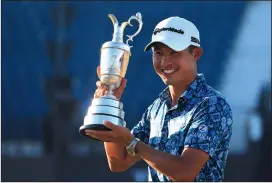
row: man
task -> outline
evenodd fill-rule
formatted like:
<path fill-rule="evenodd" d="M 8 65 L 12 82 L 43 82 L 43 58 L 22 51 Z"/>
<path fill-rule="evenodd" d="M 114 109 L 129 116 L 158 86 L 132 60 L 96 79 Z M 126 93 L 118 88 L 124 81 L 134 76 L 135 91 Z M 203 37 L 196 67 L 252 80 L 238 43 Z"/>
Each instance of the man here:
<path fill-rule="evenodd" d="M 231 110 L 229 105 L 221 94 L 206 84 L 204 74 L 197 74 L 197 62 L 203 53 L 200 45 L 199 32 L 193 23 L 185 19 L 178 17 L 171 17 L 160 22 L 156 27 L 153 33 L 151 43 L 148 44 L 145 50 L 152 48 L 154 69 L 168 87 L 163 90 L 155 101 L 148 108 L 143 115 L 142 120 L 133 128 L 131 132 L 125 127 L 117 126 L 110 122 L 106 121 L 104 123 L 107 127 L 112 129 L 112 131 L 98 131 L 86 130 L 86 134 L 103 141 L 111 141 L 104 143 L 108 161 L 111 171 L 116 172 L 124 171 L 140 159 L 144 160 L 148 164 L 149 176 L 149 181 L 223 181 L 224 176 L 224 172 L 232 130 L 232 117 Z M 98 88 L 95 93 L 95 97 L 101 96 L 107 93 L 107 87 L 100 82 L 97 83 Z M 119 88 L 115 90 L 114 94 L 119 100 L 126 85 L 126 80 L 124 78 Z M 98 75 L 100 74 L 100 70 L 98 66 Z"/>

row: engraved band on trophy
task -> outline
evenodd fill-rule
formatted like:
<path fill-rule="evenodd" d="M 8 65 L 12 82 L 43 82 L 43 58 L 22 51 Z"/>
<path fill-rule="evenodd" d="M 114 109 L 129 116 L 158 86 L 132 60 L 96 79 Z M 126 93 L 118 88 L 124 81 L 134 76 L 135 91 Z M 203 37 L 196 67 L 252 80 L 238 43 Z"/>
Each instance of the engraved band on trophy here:
<path fill-rule="evenodd" d="M 110 130 L 103 124 L 104 120 L 110 121 L 116 125 L 126 126 L 126 123 L 124 119 L 125 112 L 123 110 L 123 105 L 113 94 L 113 90 L 119 87 L 121 83 L 122 78 L 124 78 L 128 67 L 129 59 L 131 55 L 130 48 L 133 47 L 128 44 L 129 41 L 133 41 L 133 37 L 135 37 L 141 31 L 143 23 L 141 13 L 137 13 L 136 16 L 131 16 L 127 22 L 123 22 L 120 26 L 115 16 L 111 14 L 108 15 L 112 22 L 114 27 L 114 31 L 112 41 L 107 42 L 103 44 L 101 49 L 100 66 L 100 80 L 109 87 L 108 94 L 92 100 L 92 102 L 84 119 L 84 123 L 79 130 L 80 134 L 86 136 L 85 131 L 86 129 L 99 130 Z M 124 31 L 127 25 L 132 26 L 131 22 L 134 18 L 139 24 L 139 29 L 132 35 L 127 35 L 128 39 L 127 39 L 126 43 L 123 43 L 123 37 Z"/>

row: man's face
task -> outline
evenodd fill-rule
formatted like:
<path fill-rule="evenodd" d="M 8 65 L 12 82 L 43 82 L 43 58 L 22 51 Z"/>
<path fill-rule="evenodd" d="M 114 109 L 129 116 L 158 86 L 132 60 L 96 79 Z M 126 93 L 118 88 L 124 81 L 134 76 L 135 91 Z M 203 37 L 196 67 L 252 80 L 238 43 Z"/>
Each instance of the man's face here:
<path fill-rule="evenodd" d="M 166 85 L 172 85 L 174 86 L 182 84 L 185 80 L 185 82 L 195 74 L 196 74 L 197 69 L 196 64 L 197 61 L 193 54 L 189 52 L 188 48 L 182 51 L 178 52 L 161 43 L 155 43 L 152 49 L 153 51 L 153 63 L 155 70 L 157 73 L 161 78 Z"/>

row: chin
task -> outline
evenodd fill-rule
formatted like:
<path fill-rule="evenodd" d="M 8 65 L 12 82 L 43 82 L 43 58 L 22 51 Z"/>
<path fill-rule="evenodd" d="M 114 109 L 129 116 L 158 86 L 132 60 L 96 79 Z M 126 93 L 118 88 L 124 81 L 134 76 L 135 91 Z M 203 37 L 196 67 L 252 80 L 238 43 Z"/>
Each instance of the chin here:
<path fill-rule="evenodd" d="M 167 85 L 178 86 L 183 83 L 183 80 L 179 79 L 179 80 L 172 78 L 168 79 L 164 78 L 162 79 L 165 84 Z"/>
<path fill-rule="evenodd" d="M 176 82 L 170 80 L 164 79 L 163 78 L 163 82 L 167 85 L 172 85 Z"/>

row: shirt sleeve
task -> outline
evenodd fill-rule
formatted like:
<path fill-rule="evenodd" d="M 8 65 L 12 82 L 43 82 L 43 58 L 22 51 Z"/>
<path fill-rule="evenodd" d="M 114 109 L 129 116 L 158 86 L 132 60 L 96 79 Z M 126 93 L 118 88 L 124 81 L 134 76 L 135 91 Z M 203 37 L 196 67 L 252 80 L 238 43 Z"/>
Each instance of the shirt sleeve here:
<path fill-rule="evenodd" d="M 224 150 L 229 148 L 229 144 L 232 133 L 232 124 L 233 122 L 232 117 L 232 113 L 230 107 L 227 102 L 223 98 L 215 97 L 211 97 L 206 100 L 201 104 L 199 106 L 196 110 L 192 118 L 192 122 L 185 139 L 184 147 L 188 147 L 197 148 L 207 153 L 212 157 L 214 156 L 217 150 Z"/>
<path fill-rule="evenodd" d="M 140 140 L 146 144 L 148 144 L 150 135 L 150 110 L 151 106 L 150 105 L 143 115 L 141 121 L 139 121 L 139 122 L 131 131 L 131 132 L 135 137 L 140 139 Z"/>

